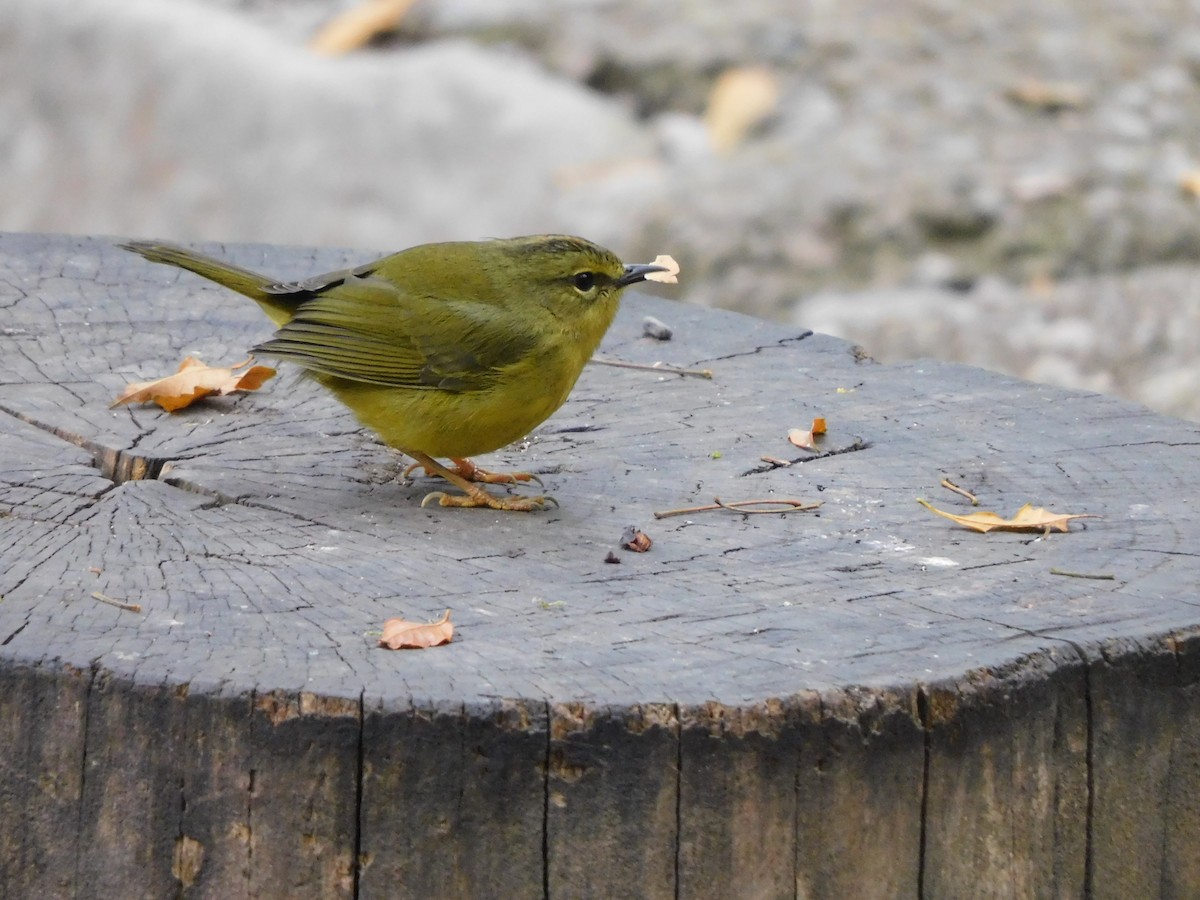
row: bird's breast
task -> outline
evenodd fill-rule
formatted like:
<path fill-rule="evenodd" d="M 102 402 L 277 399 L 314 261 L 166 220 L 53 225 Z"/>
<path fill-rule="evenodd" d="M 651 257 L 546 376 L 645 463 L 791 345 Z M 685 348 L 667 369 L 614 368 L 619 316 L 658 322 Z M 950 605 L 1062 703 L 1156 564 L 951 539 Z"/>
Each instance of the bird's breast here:
<path fill-rule="evenodd" d="M 386 444 L 401 450 L 418 450 L 435 457 L 466 457 L 494 451 L 525 437 L 564 404 L 587 359 L 550 351 L 528 356 L 498 372 L 489 385 L 476 390 L 457 392 L 435 389 L 389 387 L 324 376 L 318 379 L 352 410 L 361 423 L 377 433 Z"/>

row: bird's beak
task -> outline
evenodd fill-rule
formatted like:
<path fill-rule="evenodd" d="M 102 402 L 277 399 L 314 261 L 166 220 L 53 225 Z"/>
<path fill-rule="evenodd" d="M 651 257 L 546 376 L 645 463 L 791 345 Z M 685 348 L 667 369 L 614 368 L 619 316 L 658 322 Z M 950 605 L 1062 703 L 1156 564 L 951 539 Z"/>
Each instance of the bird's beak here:
<path fill-rule="evenodd" d="M 655 272 L 668 271 L 666 267 L 654 264 L 633 264 L 631 265 L 626 265 L 622 276 L 616 280 L 615 285 L 618 287 L 624 287 L 644 280 L 648 274 Z"/>

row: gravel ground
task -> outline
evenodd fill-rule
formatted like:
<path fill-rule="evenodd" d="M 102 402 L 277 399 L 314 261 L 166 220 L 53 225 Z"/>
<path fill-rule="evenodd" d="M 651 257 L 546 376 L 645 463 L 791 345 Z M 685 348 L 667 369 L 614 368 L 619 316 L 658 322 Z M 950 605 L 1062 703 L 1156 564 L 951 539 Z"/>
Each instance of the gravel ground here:
<path fill-rule="evenodd" d="M 996 277 L 983 278 L 969 291 L 952 291 L 937 287 L 881 289 L 849 293 L 823 292 L 804 300 L 794 314 L 794 321 L 814 330 L 848 336 L 881 362 L 926 357 L 957 360 L 1033 380 L 1123 396 L 1173 415 L 1200 421 L 1200 268 L 1181 266 L 1147 266 L 1119 274 L 1082 277 L 1033 289 L 1013 286 Z"/>

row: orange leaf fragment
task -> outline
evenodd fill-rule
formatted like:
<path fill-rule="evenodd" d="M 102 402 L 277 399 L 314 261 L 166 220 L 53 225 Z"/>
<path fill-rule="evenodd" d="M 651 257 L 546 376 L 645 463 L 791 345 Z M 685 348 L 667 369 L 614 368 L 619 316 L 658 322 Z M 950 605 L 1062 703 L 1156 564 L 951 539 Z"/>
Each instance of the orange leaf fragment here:
<path fill-rule="evenodd" d="M 155 402 L 166 411 L 176 411 L 212 394 L 224 395 L 237 391 L 255 391 L 277 373 L 272 367 L 255 365 L 240 373 L 236 371 L 251 364 L 252 358 L 232 367 L 212 367 L 204 365 L 198 358 L 188 356 L 181 364 L 175 374 L 151 381 L 131 384 L 110 404 L 110 408 L 136 402 Z"/>
<path fill-rule="evenodd" d="M 1065 532 L 1069 531 L 1069 521 L 1078 518 L 1100 518 L 1093 514 L 1057 514 L 1040 507 L 1035 508 L 1029 503 L 1022 506 L 1012 518 L 1006 519 L 993 512 L 982 511 L 964 515 L 958 515 L 941 510 L 919 497 L 917 502 L 932 512 L 947 518 L 971 530 L 984 533 L 994 530 L 1022 532 L 1042 532 L 1050 530 Z"/>
<path fill-rule="evenodd" d="M 450 611 L 448 608 L 438 621 L 431 623 L 424 623 L 409 621 L 399 618 L 391 618 L 384 623 L 379 645 L 391 649 L 419 649 L 441 645 L 451 642 L 454 632 L 454 625 L 449 621 Z"/>
<path fill-rule="evenodd" d="M 404 16 L 417 0 L 365 0 L 367 1 L 347 10 L 326 24 L 309 42 L 309 48 L 314 52 L 325 55 L 338 55 L 358 49 L 377 37 L 395 30 Z"/>
<path fill-rule="evenodd" d="M 802 449 L 813 451 L 817 451 L 815 437 L 826 434 L 826 420 L 822 417 L 816 417 L 808 431 L 798 428 L 790 429 L 788 433 L 789 442 Z"/>

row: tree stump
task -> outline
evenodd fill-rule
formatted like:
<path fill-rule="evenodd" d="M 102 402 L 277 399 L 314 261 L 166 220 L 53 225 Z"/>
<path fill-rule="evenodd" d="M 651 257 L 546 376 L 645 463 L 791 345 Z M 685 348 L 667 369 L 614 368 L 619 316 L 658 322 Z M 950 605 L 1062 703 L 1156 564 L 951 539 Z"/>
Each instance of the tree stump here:
<path fill-rule="evenodd" d="M 1028 383 L 967 367 L 927 361 L 881 367 L 845 342 L 720 311 L 632 294 L 602 348 L 607 357 L 711 369 L 712 380 L 589 365 L 567 405 L 525 443 L 486 458 L 486 465 L 537 472 L 561 507 L 532 514 L 419 507 L 433 481 L 400 477 L 405 462 L 360 429 L 348 411 L 288 366 L 260 392 L 214 399 L 172 415 L 153 407 L 107 408 L 126 383 L 170 373 L 186 354 L 229 365 L 272 330 L 253 302 L 90 238 L 8 234 L 0 239 L 0 891 L 11 897 L 965 897 L 1200 897 L 1200 428 L 1112 398 Z M 1104 517 L 1074 521 L 1069 534 L 971 533 L 917 506 L 918 496 L 964 514 L 970 502 L 938 485 L 948 477 L 1006 516 L 1025 503 Z M 231 246 L 204 249 L 289 280 L 371 257 L 342 251 Z M 388 617 L 434 618 L 449 607 L 459 632 L 451 646 L 402 653 L 378 648 L 377 633 Z M 820 500 L 818 511 L 757 515 L 720 510 L 656 519 L 654 512 L 711 503 L 714 497 Z M 817 454 L 789 446 L 786 433 L 821 415 L 830 427 Z M 619 538 L 633 524 L 654 538 L 649 553 L 628 552 Z M 675 328 L 670 343 L 641 336 L 647 313 Z"/>

